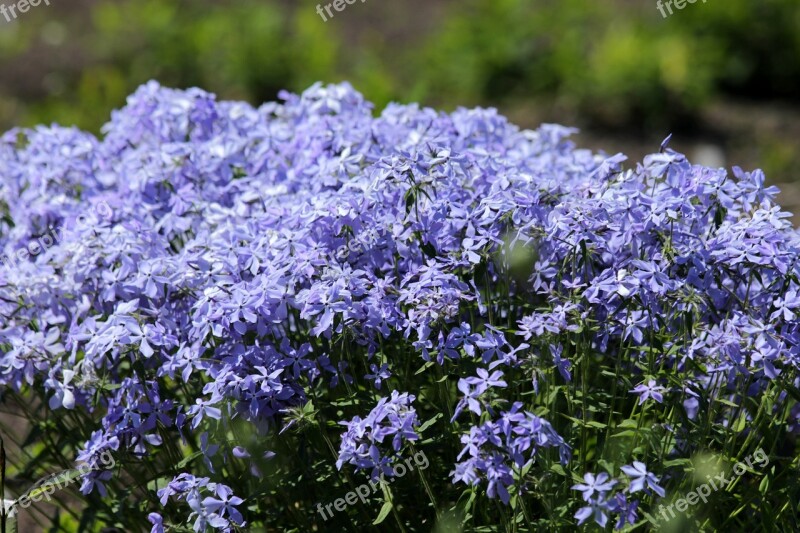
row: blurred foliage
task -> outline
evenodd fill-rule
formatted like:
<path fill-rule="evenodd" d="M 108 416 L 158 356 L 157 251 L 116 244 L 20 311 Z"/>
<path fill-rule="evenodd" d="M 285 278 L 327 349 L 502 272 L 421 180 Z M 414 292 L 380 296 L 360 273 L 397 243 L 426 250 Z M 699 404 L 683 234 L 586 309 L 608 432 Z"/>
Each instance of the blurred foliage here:
<path fill-rule="evenodd" d="M 387 42 L 381 31 L 393 23 L 390 9 L 377 3 L 356 5 L 325 24 L 315 12 L 316 3 L 255 0 L 216 3 L 209 0 L 87 0 L 69 10 L 68 18 L 53 22 L 53 11 L 41 10 L 22 22 L 0 29 L 0 63 L 22 62 L 33 47 L 64 44 L 79 58 L 45 77 L 42 95 L 14 87 L 13 79 L 0 81 L 0 122 L 30 124 L 54 121 L 96 130 L 135 87 L 151 78 L 174 87 L 200 86 L 224 97 L 260 102 L 274 99 L 279 89 L 301 90 L 315 81 L 349 80 L 379 106 L 391 100 L 420 100 L 443 107 L 528 100 L 550 103 L 578 112 L 587 122 L 605 127 L 657 129 L 691 126 L 698 109 L 719 93 L 748 98 L 795 98 L 800 69 L 800 3 L 796 0 L 713 0 L 691 4 L 664 20 L 653 1 L 515 0 L 469 0 L 449 3 L 432 31 L 397 42 Z"/>
<path fill-rule="evenodd" d="M 270 98 L 287 85 L 303 87 L 331 74 L 337 52 L 336 39 L 319 26 L 313 12 L 299 12 L 290 20 L 285 9 L 266 2 L 248 1 L 231 4 L 205 2 L 166 2 L 162 0 L 129 0 L 118 2 L 99 2 L 90 9 L 90 30 L 77 36 L 88 66 L 68 81 L 66 90 L 35 104 L 24 122 L 32 123 L 56 121 L 96 130 L 139 84 L 157 78 L 163 85 L 180 87 L 199 86 L 227 97 L 252 100 Z"/>
<path fill-rule="evenodd" d="M 454 100 L 477 100 L 548 95 L 563 101 L 602 123 L 612 125 L 673 125 L 688 118 L 698 107 L 721 91 L 748 97 L 796 97 L 800 71 L 800 5 L 796 0 L 729 0 L 690 5 L 664 20 L 653 2 L 587 2 L 580 0 L 473 0 L 460 7 L 424 51 L 425 60 L 421 78 L 435 94 L 451 94 Z"/>

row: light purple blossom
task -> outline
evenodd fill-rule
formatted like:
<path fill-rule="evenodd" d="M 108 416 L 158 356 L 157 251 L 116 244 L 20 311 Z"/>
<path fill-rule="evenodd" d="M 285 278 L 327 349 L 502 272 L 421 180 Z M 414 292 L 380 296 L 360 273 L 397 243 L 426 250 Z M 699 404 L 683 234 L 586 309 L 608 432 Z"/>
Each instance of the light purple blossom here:
<path fill-rule="evenodd" d="M 663 498 L 665 495 L 665 491 L 662 487 L 658 485 L 659 479 L 652 473 L 647 471 L 645 464 L 635 460 L 632 465 L 625 465 L 620 468 L 631 480 L 629 487 L 630 492 L 632 493 L 644 490 L 648 488 Z"/>
<path fill-rule="evenodd" d="M 592 473 L 586 473 L 584 476 L 584 483 L 572 485 L 572 489 L 582 492 L 582 498 L 587 502 L 594 497 L 602 496 L 609 491 L 617 484 L 616 480 L 611 479 L 607 473 L 602 472 L 596 475 Z"/>
<path fill-rule="evenodd" d="M 649 380 L 646 384 L 642 383 L 638 385 L 630 391 L 639 395 L 639 405 L 643 404 L 646 400 L 651 399 L 659 403 L 663 403 L 663 393 L 667 390 L 663 387 L 658 385 L 655 380 Z"/>

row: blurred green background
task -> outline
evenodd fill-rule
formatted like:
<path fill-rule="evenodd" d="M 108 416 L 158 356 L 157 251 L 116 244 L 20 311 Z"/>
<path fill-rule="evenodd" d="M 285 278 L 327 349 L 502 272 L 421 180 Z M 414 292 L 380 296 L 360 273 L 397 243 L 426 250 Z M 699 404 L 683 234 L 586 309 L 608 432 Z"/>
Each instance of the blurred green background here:
<path fill-rule="evenodd" d="M 380 108 L 389 101 L 416 102 L 449 110 L 461 105 L 492 105 L 525 128 L 547 121 L 577 126 L 583 130 L 577 142 L 587 147 L 628 153 L 634 160 L 653 150 L 668 133 L 675 133 L 673 146 L 705 164 L 764 168 L 770 180 L 784 190 L 782 201 L 789 210 L 800 211 L 800 122 L 800 0 L 700 0 L 664 19 L 653 0 L 460 0 L 357 1 L 325 23 L 316 12 L 317 1 L 287 0 L 51 0 L 51 7 L 38 6 L 9 24 L 0 17 L 0 128 L 56 122 L 96 131 L 138 85 L 152 78 L 174 87 L 200 86 L 226 99 L 242 99 L 255 103 L 274 100 L 279 89 L 302 90 L 315 81 L 350 81 Z"/>

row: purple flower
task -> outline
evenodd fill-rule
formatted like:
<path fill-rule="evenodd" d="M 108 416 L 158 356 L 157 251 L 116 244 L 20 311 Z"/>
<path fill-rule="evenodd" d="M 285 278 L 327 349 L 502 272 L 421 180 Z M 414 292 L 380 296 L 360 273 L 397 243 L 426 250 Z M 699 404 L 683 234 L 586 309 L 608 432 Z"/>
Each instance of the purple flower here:
<path fill-rule="evenodd" d="M 610 510 L 607 502 L 602 502 L 591 500 L 590 505 L 580 508 L 574 515 L 578 521 L 578 525 L 582 525 L 588 518 L 593 518 L 596 524 L 604 528 L 608 521 L 608 514 Z"/>
<path fill-rule="evenodd" d="M 507 383 L 502 380 L 503 372 L 499 371 L 495 371 L 490 374 L 486 369 L 478 368 L 477 371 L 478 377 L 461 378 L 458 383 L 458 388 L 464 395 L 457 405 L 451 421 L 456 419 L 466 406 L 467 408 L 478 416 L 482 414 L 481 406 L 484 404 L 481 398 L 489 389 L 494 387 L 503 388 L 507 387 Z"/>
<path fill-rule="evenodd" d="M 156 513 L 148 513 L 148 520 L 153 526 L 150 533 L 164 533 L 165 529 L 164 530 L 163 518 L 160 514 Z"/>
<path fill-rule="evenodd" d="M 200 437 L 200 450 L 203 456 L 204 461 L 209 470 L 214 473 L 213 463 L 212 465 L 211 459 L 217 452 L 219 450 L 220 446 L 216 444 L 209 445 L 208 440 L 208 432 L 203 432 Z"/>
<path fill-rule="evenodd" d="M 614 512 L 619 514 L 615 529 L 620 530 L 624 528 L 627 524 L 631 525 L 635 524 L 638 518 L 638 512 L 639 500 L 634 500 L 628 501 L 624 493 L 618 492 L 609 503 L 610 509 Z"/>
<path fill-rule="evenodd" d="M 563 351 L 563 347 L 559 345 L 553 345 L 549 345 L 550 352 L 553 358 L 553 361 L 557 369 L 565 381 L 570 382 L 572 379 L 570 371 L 571 365 L 570 361 L 561 357 Z"/>
<path fill-rule="evenodd" d="M 390 398 L 382 398 L 364 420 L 357 416 L 349 421 L 339 422 L 348 428 L 343 435 L 338 458 L 336 465 L 339 470 L 347 463 L 354 465 L 358 469 L 372 469 L 372 478 L 377 477 L 381 472 L 390 476 L 394 475 L 391 466 L 393 460 L 390 455 L 384 455 L 381 449 L 385 439 L 391 438 L 393 452 L 399 452 L 404 442 L 419 440 L 419 435 L 415 432 L 419 424 L 415 410 L 411 405 L 416 397 L 412 395 L 393 391 Z"/>
<path fill-rule="evenodd" d="M 466 383 L 473 386 L 481 393 L 486 391 L 491 387 L 507 387 L 506 382 L 502 380 L 503 372 L 499 371 L 494 371 L 490 375 L 488 371 L 482 368 L 478 368 L 477 371 L 478 376 L 465 379 Z"/>
<path fill-rule="evenodd" d="M 487 495 L 492 498 L 498 497 L 507 505 L 510 497 L 506 487 L 514 483 L 513 469 L 522 469 L 533 464 L 537 453 L 541 449 L 558 447 L 562 464 L 567 464 L 570 453 L 569 447 L 564 440 L 547 421 L 523 410 L 523 403 L 515 402 L 509 411 L 501 412 L 497 421 L 490 421 L 470 428 L 469 434 L 462 435 L 461 440 L 464 447 L 458 457 L 459 461 L 451 474 L 455 482 L 462 482 L 475 486 L 482 480 L 487 481 Z"/>
<path fill-rule="evenodd" d="M 381 389 L 382 381 L 390 378 L 392 374 L 389 370 L 389 365 L 384 363 L 379 368 L 376 364 L 371 364 L 370 367 L 372 374 L 364 375 L 365 379 L 371 380 L 374 382 L 375 388 L 379 390 Z"/>
<path fill-rule="evenodd" d="M 582 492 L 582 496 L 583 500 L 588 502 L 593 497 L 598 497 L 602 496 L 616 485 L 617 481 L 609 478 L 611 477 L 604 472 L 602 472 L 596 476 L 591 473 L 586 473 L 584 476 L 585 483 L 573 485 L 571 488 L 578 491 Z"/>
<path fill-rule="evenodd" d="M 647 487 L 661 497 L 665 497 L 665 491 L 662 487 L 658 485 L 658 478 L 653 474 L 647 471 L 645 464 L 637 461 L 634 461 L 632 466 L 626 465 L 620 468 L 627 476 L 631 478 L 629 489 L 631 493 L 637 492 L 643 490 Z"/>
<path fill-rule="evenodd" d="M 237 507 L 245 501 L 234 495 L 230 487 L 218 483 L 210 482 L 209 478 L 199 478 L 186 473 L 178 475 L 165 487 L 157 492 L 162 505 L 166 505 L 170 497 L 175 497 L 180 500 L 185 500 L 192 512 L 188 517 L 189 521 L 194 520 L 193 529 L 197 532 L 205 531 L 207 527 L 223 530 L 229 530 L 232 524 L 243 527 L 246 525 L 242 515 Z M 203 493 L 211 495 L 203 497 Z"/>
<path fill-rule="evenodd" d="M 244 500 L 234 495 L 229 487 L 222 485 L 216 485 L 216 497 L 206 497 L 203 501 L 203 506 L 208 512 L 227 517 L 229 521 L 241 526 L 245 525 L 243 517 L 236 507 L 244 503 Z"/>
<path fill-rule="evenodd" d="M 642 383 L 636 386 L 631 392 L 639 394 L 639 405 L 643 404 L 646 400 L 650 398 L 659 403 L 663 402 L 663 393 L 666 389 L 664 387 L 657 385 L 656 380 L 649 380 L 646 384 Z"/>

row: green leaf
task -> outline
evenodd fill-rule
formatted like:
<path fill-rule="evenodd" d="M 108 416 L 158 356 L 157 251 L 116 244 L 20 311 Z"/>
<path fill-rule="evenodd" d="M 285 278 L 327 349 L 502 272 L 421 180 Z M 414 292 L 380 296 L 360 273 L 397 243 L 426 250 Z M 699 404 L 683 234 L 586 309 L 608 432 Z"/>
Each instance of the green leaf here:
<path fill-rule="evenodd" d="M 433 366 L 434 362 L 432 361 L 428 361 L 421 367 L 415 372 L 415 375 L 418 375 L 422 373 L 432 366 Z"/>
<path fill-rule="evenodd" d="M 351 406 L 356 404 L 356 401 L 352 398 L 347 398 L 349 399 L 332 401 L 329 403 L 333 406 L 338 407 L 346 407 Z"/>
<path fill-rule="evenodd" d="M 193 453 L 182 460 L 176 465 L 176 468 L 179 469 L 183 468 L 195 459 L 201 456 L 203 452 L 199 451 Z"/>
<path fill-rule="evenodd" d="M 409 189 L 405 195 L 405 202 L 406 214 L 409 214 L 416 200 L 416 193 L 414 189 Z"/>
<path fill-rule="evenodd" d="M 377 525 L 383 522 L 392 510 L 393 506 L 391 502 L 385 502 L 382 507 L 377 517 L 373 523 L 373 525 Z"/>
<path fill-rule="evenodd" d="M 316 413 L 315 412 L 314 405 L 312 400 L 310 400 L 304 405 L 302 410 L 304 414 L 308 414 L 308 415 Z"/>
<path fill-rule="evenodd" d="M 605 471 L 613 476 L 614 472 L 615 469 L 613 464 L 603 459 L 599 459 L 598 461 L 598 465 L 602 467 Z"/>
<path fill-rule="evenodd" d="M 437 420 L 443 416 L 442 413 L 439 413 L 427 421 L 418 428 L 418 433 L 422 433 L 427 429 L 433 425 Z"/>
<path fill-rule="evenodd" d="M 747 413 L 743 411 L 736 422 L 733 425 L 732 429 L 735 433 L 739 433 L 743 431 L 747 426 L 748 421 L 747 418 Z"/>
<path fill-rule="evenodd" d="M 759 491 L 762 495 L 766 495 L 769 490 L 770 480 L 769 476 L 764 476 L 761 481 L 759 485 Z"/>
<path fill-rule="evenodd" d="M 663 462 L 663 466 L 667 468 L 675 466 L 689 466 L 693 465 L 692 459 L 682 458 L 677 458 L 679 459 L 674 459 Z"/>

